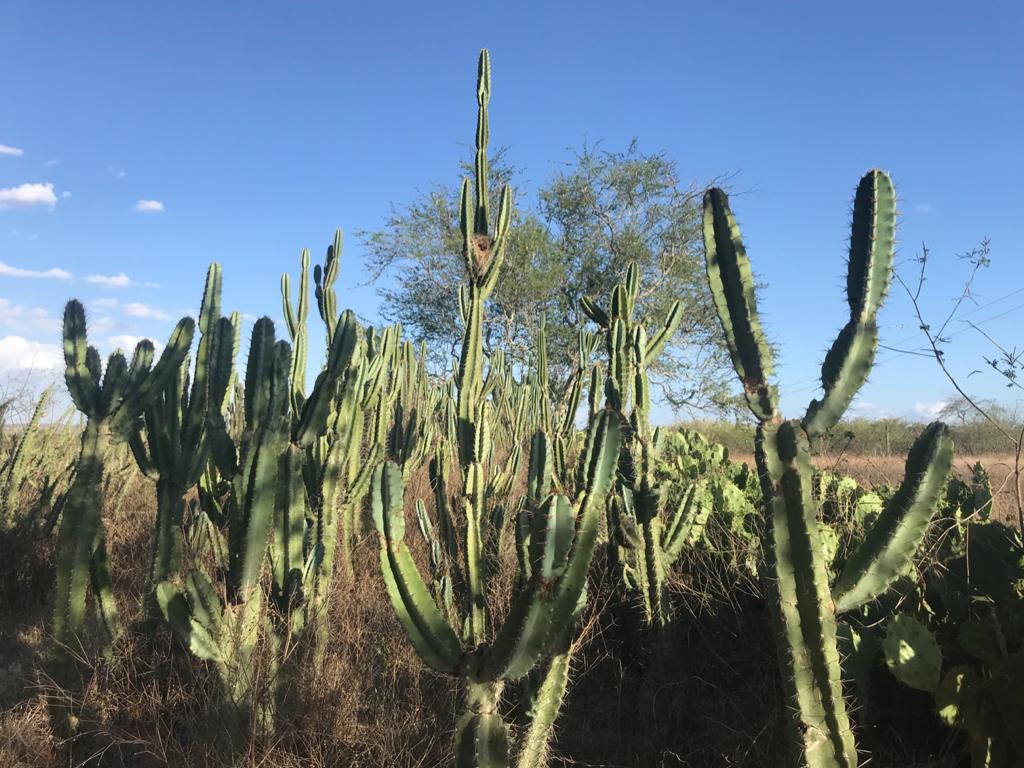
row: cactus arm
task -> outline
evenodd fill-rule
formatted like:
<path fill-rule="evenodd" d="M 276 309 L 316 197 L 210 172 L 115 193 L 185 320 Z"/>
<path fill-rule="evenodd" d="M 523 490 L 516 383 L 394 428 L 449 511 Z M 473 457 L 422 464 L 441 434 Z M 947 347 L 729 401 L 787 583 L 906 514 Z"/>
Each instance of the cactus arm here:
<path fill-rule="evenodd" d="M 530 714 L 530 724 L 522 738 L 522 743 L 516 763 L 517 768 L 547 768 L 550 745 L 555 723 L 563 702 L 567 688 L 572 659 L 572 650 L 567 635 L 563 640 L 558 652 L 551 658 L 540 687 L 536 694 Z"/>
<path fill-rule="evenodd" d="M 621 439 L 618 414 L 607 410 L 601 413 L 591 426 L 589 440 L 593 447 L 588 456 L 581 457 L 581 474 L 584 479 L 582 495 L 578 505 L 576 536 L 565 570 L 558 582 L 550 637 L 560 638 L 575 614 L 581 596 L 586 586 L 586 580 L 597 539 L 599 519 L 604 506 L 605 499 L 614 477 Z"/>
<path fill-rule="evenodd" d="M 867 534 L 866 538 L 851 555 L 832 592 L 832 597 L 839 613 L 854 609 L 876 598 L 888 588 L 910 561 L 925 535 L 951 467 L 953 455 L 953 443 L 944 424 L 935 421 L 918 437 L 908 456 L 903 483 Z"/>
<path fill-rule="evenodd" d="M 196 469 L 189 475 L 195 477 L 204 461 L 205 448 L 203 437 L 208 418 L 207 414 L 211 401 L 211 375 L 217 364 L 217 328 L 220 318 L 220 298 L 222 283 L 222 273 L 219 264 L 213 262 L 208 269 L 200 307 L 198 327 L 200 332 L 200 339 L 196 355 L 196 362 L 187 409 L 182 416 L 182 442 L 196 457 L 190 464 Z M 219 401 L 213 407 L 220 407 Z"/>
<path fill-rule="evenodd" d="M 149 370 L 144 372 L 136 362 L 147 354 L 142 341 L 137 347 L 129 375 L 129 381 L 124 398 L 118 403 L 114 403 L 109 420 L 111 432 L 117 440 L 127 440 L 133 431 L 136 420 L 157 393 L 175 379 L 191 345 L 195 324 L 192 318 L 186 317 L 178 322 L 156 364 Z"/>
<path fill-rule="evenodd" d="M 840 662 L 836 638 L 836 623 L 829 593 L 819 526 L 813 500 L 810 465 L 806 439 L 792 421 L 784 423 L 770 430 L 761 441 L 762 474 L 767 476 L 770 493 L 768 497 L 770 534 L 768 558 L 770 571 L 774 577 L 777 596 L 774 606 L 778 650 L 785 684 L 796 706 L 794 710 L 803 758 L 809 768 L 828 767 L 856 768 L 856 750 L 842 692 Z"/>
<path fill-rule="evenodd" d="M 742 384 L 748 405 L 759 421 L 770 422 L 776 419 L 777 395 L 768 382 L 773 366 L 770 348 L 761 326 L 756 304 L 754 279 L 736 221 L 730 209 L 726 193 L 716 188 L 705 193 L 703 208 L 703 230 L 706 259 L 706 270 L 714 304 L 723 330 L 734 367 Z"/>
<path fill-rule="evenodd" d="M 847 297 L 850 310 L 850 320 L 842 330 L 826 357 L 822 367 L 823 399 L 812 401 L 803 422 L 805 431 L 814 438 L 835 425 L 867 378 L 873 362 L 878 342 L 876 317 L 888 288 L 892 273 L 896 214 L 895 194 L 891 180 L 884 172 L 872 170 L 861 179 L 855 197 L 851 229 L 847 282 Z"/>
<path fill-rule="evenodd" d="M 404 491 L 400 469 L 393 462 L 383 462 L 374 472 L 371 495 L 373 519 L 379 535 L 381 568 L 389 596 L 398 617 L 411 642 L 425 662 L 437 671 L 454 673 L 461 657 L 461 648 L 459 640 L 436 605 L 421 577 L 404 540 L 404 520 L 401 506 Z"/>
<path fill-rule="evenodd" d="M 88 349 L 85 313 L 82 304 L 76 300 L 70 300 L 65 307 L 63 321 L 63 344 L 66 369 L 65 374 L 66 385 L 76 407 L 85 415 L 93 415 L 98 404 L 99 392 L 99 378 L 93 367 L 88 364 Z"/>
<path fill-rule="evenodd" d="M 303 447 L 308 447 L 316 437 L 325 431 L 338 379 L 349 366 L 355 353 L 358 339 L 358 329 L 354 314 L 347 310 L 342 316 L 338 324 L 330 347 L 327 366 L 318 376 L 310 395 L 303 403 L 299 420 L 293 432 L 293 440 Z"/>
<path fill-rule="evenodd" d="M 642 356 L 637 359 L 644 366 L 650 366 L 657 358 L 677 328 L 682 317 L 682 307 L 680 301 L 675 301 L 670 309 L 663 325 L 647 343 Z"/>
<path fill-rule="evenodd" d="M 895 191 L 890 177 L 882 171 L 875 169 L 862 176 L 855 194 L 851 231 L 849 263 L 847 279 L 847 294 L 852 318 L 865 322 L 874 319 L 884 299 L 890 283 L 893 267 L 896 220 L 897 216 Z"/>
<path fill-rule="evenodd" d="M 875 323 L 859 324 L 851 320 L 842 330 L 826 356 L 822 368 L 822 379 L 825 395 L 821 401 L 815 400 L 810 404 L 804 422 L 804 428 L 811 437 L 818 436 L 836 424 L 868 377 L 871 369 L 878 343 L 878 331 Z"/>

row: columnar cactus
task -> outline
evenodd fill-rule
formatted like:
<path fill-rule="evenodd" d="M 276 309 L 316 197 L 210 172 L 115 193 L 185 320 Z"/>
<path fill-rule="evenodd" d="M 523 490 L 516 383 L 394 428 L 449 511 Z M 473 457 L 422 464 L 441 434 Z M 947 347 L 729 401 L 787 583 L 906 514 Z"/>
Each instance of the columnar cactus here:
<path fill-rule="evenodd" d="M 660 629 L 665 624 L 664 587 L 667 571 L 681 551 L 685 539 L 675 534 L 684 529 L 681 522 L 697 511 L 691 494 L 668 510 L 666 504 L 668 488 L 657 476 L 661 432 L 650 427 L 650 399 L 648 370 L 678 326 L 682 311 L 679 302 L 674 302 L 659 329 L 649 339 L 646 330 L 634 317 L 639 290 L 639 267 L 633 261 L 627 268 L 625 281 L 613 289 L 609 307 L 606 311 L 589 298 L 581 300 L 581 308 L 601 329 L 604 335 L 609 367 L 605 386 L 606 404 L 620 415 L 627 435 L 620 462 L 616 492 L 609 504 L 610 553 L 614 570 L 618 571 L 628 587 L 641 594 L 646 623 Z M 627 549 L 633 557 L 625 557 Z"/>
<path fill-rule="evenodd" d="M 156 482 L 156 517 L 149 580 L 152 599 L 156 586 L 178 574 L 182 560 L 182 524 L 185 507 L 185 495 L 198 481 L 206 466 L 210 451 L 211 413 L 220 414 L 227 398 L 236 343 L 234 322 L 220 315 L 221 267 L 213 263 L 208 270 L 199 318 L 200 341 L 190 387 L 187 358 L 145 409 L 145 432 L 138 430 L 130 437 L 129 444 L 141 471 Z"/>
<path fill-rule="evenodd" d="M 605 410 L 592 421 L 580 463 L 581 488 L 574 500 L 550 492 L 551 476 L 546 434 L 537 432 L 531 453 L 531 497 L 534 501 L 524 556 L 525 577 L 502 626 L 493 631 L 488 625 L 487 571 L 483 545 L 494 474 L 490 473 L 492 409 L 486 398 L 497 380 L 485 384 L 482 334 L 485 301 L 495 286 L 503 255 L 511 207 L 511 192 L 504 190 L 493 237 L 489 230 L 486 180 L 487 107 L 490 91 L 489 55 L 483 50 L 479 62 L 475 204 L 468 180 L 462 187 L 462 226 L 468 287 L 461 295 L 465 331 L 458 371 L 455 436 L 463 483 L 460 498 L 464 524 L 458 531 L 447 508 L 444 451 L 438 450 L 430 466 L 438 507 L 438 535 L 434 540 L 431 526 L 421 523 L 422 532 L 437 543 L 431 548 L 452 556 L 460 550 L 464 560 L 448 559 L 447 571 L 434 567 L 435 583 L 445 578 L 465 595 L 461 605 L 439 606 L 436 597 L 443 597 L 447 588 L 437 583 L 433 591 L 424 583 L 405 541 L 404 491 L 401 470 L 393 461 L 382 464 L 374 474 L 371 497 L 374 521 L 379 535 L 381 568 L 388 594 L 407 636 L 425 663 L 435 670 L 460 678 L 466 684 L 466 709 L 459 721 L 454 750 L 456 767 L 508 765 L 508 728 L 498 709 L 506 682 L 527 675 L 569 633 L 584 591 L 604 499 L 613 475 L 619 447 L 619 417 Z M 461 611 L 466 626 L 462 634 L 453 627 L 452 614 Z"/>
<path fill-rule="evenodd" d="M 137 419 L 165 386 L 174 379 L 188 351 L 194 330 L 194 321 L 188 317 L 179 321 L 157 363 L 153 366 L 154 348 L 150 340 L 139 341 L 129 365 L 119 350 L 109 356 L 105 371 L 101 370 L 100 356 L 96 348 L 88 345 L 84 307 L 74 299 L 65 306 L 63 330 L 66 384 L 75 406 L 86 418 L 76 473 L 65 504 L 58 538 L 53 635 L 59 658 L 82 635 L 90 585 L 94 594 L 108 645 L 115 640 L 119 631 L 116 607 L 109 585 L 102 514 L 103 457 L 109 444 L 126 442 L 135 431 Z"/>
<path fill-rule="evenodd" d="M 730 354 L 748 404 L 758 422 L 755 452 L 765 501 L 767 581 L 775 597 L 773 603 L 780 665 L 793 713 L 801 763 L 812 768 L 857 765 L 856 747 L 842 692 L 840 662 L 836 641 L 836 614 L 856 608 L 881 596 L 911 559 L 926 532 L 952 461 L 953 445 L 945 426 L 936 421 L 921 434 L 908 455 L 904 482 L 851 556 L 833 588 L 829 588 L 819 514 L 814 502 L 809 442 L 836 424 L 869 374 L 877 346 L 876 316 L 891 281 L 896 212 L 893 184 L 885 173 L 874 169 L 862 178 L 855 194 L 847 282 L 850 318 L 826 356 L 822 369 L 823 399 L 812 401 L 802 421 L 784 421 L 778 408 L 777 389 L 769 383 L 773 359 L 758 316 L 752 272 L 725 192 L 711 188 L 704 197 L 704 233 L 707 275 Z"/>

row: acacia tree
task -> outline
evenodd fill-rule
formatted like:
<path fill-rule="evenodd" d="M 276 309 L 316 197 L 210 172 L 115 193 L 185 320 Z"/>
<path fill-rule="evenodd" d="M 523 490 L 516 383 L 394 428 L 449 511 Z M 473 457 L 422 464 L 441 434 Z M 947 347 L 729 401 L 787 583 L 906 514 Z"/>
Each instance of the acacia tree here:
<path fill-rule="evenodd" d="M 489 302 L 485 346 L 504 349 L 514 363 L 528 363 L 540 316 L 546 317 L 551 379 L 556 388 L 575 366 L 577 329 L 588 322 L 578 307 L 582 296 L 603 297 L 621 280 L 628 262 L 636 260 L 646 280 L 636 306 L 640 322 L 662 317 L 677 298 L 683 306 L 682 322 L 651 375 L 671 406 L 729 410 L 735 401 L 730 392 L 729 359 L 720 340 L 713 309 L 704 285 L 701 244 L 701 187 L 680 184 L 677 165 L 662 153 L 644 154 L 633 141 L 625 151 L 611 152 L 584 145 L 529 201 L 517 194 L 501 282 Z M 363 232 L 372 279 L 379 282 L 387 319 L 402 323 L 414 338 L 426 340 L 438 363 L 444 363 L 456 349 L 462 333 L 455 297 L 462 278 L 457 186 L 438 185 L 401 208 L 393 209 L 380 231 Z M 520 175 L 501 150 L 490 163 L 490 191 L 494 194 Z"/>

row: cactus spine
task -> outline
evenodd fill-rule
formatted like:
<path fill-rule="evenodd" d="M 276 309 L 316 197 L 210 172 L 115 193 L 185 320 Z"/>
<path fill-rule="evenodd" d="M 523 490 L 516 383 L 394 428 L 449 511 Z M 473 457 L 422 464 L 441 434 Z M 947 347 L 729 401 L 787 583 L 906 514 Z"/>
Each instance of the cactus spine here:
<path fill-rule="evenodd" d="M 766 531 L 767 579 L 775 595 L 774 612 L 781 671 L 793 709 L 801 763 L 812 768 L 857 766 L 856 748 L 842 692 L 840 664 L 836 641 L 836 612 L 852 609 L 881 595 L 910 560 L 924 536 L 952 461 L 952 442 L 944 425 L 935 422 L 920 435 L 908 457 L 904 483 L 851 557 L 832 591 L 829 587 L 821 528 L 812 490 L 809 442 L 836 424 L 869 374 L 877 346 L 876 316 L 891 281 L 896 212 L 893 186 L 887 174 L 873 169 L 861 179 L 855 194 L 847 282 L 850 317 L 826 356 L 822 369 L 823 399 L 812 401 L 802 421 L 782 421 L 776 388 L 769 383 L 773 360 L 757 314 L 753 277 L 739 231 L 724 192 L 711 188 L 704 197 L 704 236 L 708 280 L 730 354 L 750 409 L 759 422 L 755 450 L 768 520 Z"/>

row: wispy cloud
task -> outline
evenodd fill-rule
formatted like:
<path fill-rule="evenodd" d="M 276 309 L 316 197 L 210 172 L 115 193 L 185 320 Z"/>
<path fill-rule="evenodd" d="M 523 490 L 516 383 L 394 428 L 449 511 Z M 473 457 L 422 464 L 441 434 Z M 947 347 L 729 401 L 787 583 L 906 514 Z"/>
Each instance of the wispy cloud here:
<path fill-rule="evenodd" d="M 914 208 L 917 212 L 924 214 L 929 214 L 934 212 L 934 208 L 931 203 L 927 202 L 923 202 L 915 205 Z"/>
<path fill-rule="evenodd" d="M 48 206 L 52 208 L 56 205 L 57 200 L 52 183 L 26 183 L 16 187 L 0 189 L 0 209 L 15 208 L 26 208 L 36 206 Z"/>
<path fill-rule="evenodd" d="M 132 281 L 126 273 L 121 272 L 116 275 L 109 276 L 96 274 L 87 276 L 85 279 L 86 282 L 112 287 L 127 287 L 131 285 Z"/>
<path fill-rule="evenodd" d="M 118 306 L 118 300 L 114 298 L 103 297 L 94 300 L 90 302 L 91 306 L 98 308 L 110 308 Z"/>
<path fill-rule="evenodd" d="M 63 352 L 57 345 L 28 340 L 22 336 L 12 335 L 0 338 L 0 372 L 53 370 L 63 365 Z"/>
<path fill-rule="evenodd" d="M 169 320 L 170 316 L 162 310 L 150 306 L 140 302 L 133 302 L 123 305 L 124 313 L 129 316 L 147 319 L 164 320 Z"/>
<path fill-rule="evenodd" d="M 60 159 L 56 158 L 52 158 L 45 161 L 43 165 L 48 168 L 57 167 L 60 163 Z"/>
<path fill-rule="evenodd" d="M 0 298 L 0 324 L 15 330 L 32 330 L 55 331 L 60 328 L 61 322 L 58 318 L 51 316 L 48 311 L 40 307 L 26 307 L 20 304 L 15 304 L 9 299 Z"/>
<path fill-rule="evenodd" d="M 120 179 L 126 177 L 126 171 L 118 166 L 109 166 L 107 170 L 109 174 L 115 178 Z"/>
<path fill-rule="evenodd" d="M 72 197 L 72 192 L 66 190 L 61 193 L 60 196 L 61 199 L 68 199 Z"/>
<path fill-rule="evenodd" d="M 39 238 L 38 234 L 34 233 L 29 234 L 20 232 L 19 230 L 11 228 L 10 233 L 13 236 L 23 238 L 32 241 L 37 241 Z"/>
<path fill-rule="evenodd" d="M 34 270 L 21 268 L 12 266 L 0 261 L 0 276 L 27 278 L 36 278 L 70 280 L 73 274 L 66 270 L 58 268 L 53 268 L 46 270 Z"/>
<path fill-rule="evenodd" d="M 140 199 L 135 206 L 136 211 L 143 213 L 156 213 L 165 211 L 163 202 L 156 200 Z"/>
<path fill-rule="evenodd" d="M 5 155 L 21 157 L 24 153 L 22 149 L 11 146 L 0 144 L 0 155 Z"/>

